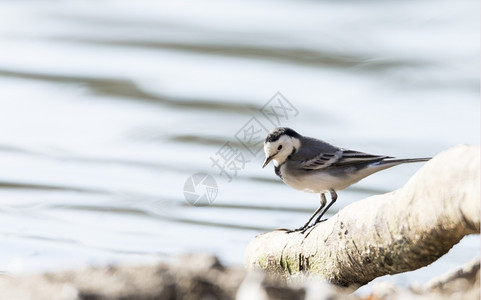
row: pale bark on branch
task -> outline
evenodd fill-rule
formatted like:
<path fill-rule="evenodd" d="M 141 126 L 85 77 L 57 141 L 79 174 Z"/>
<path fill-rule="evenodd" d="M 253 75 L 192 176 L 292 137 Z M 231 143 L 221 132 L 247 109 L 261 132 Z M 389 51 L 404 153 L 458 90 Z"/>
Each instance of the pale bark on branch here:
<path fill-rule="evenodd" d="M 249 245 L 246 251 L 245 262 L 248 269 L 262 269 L 275 274 L 286 276 L 305 273 L 319 275 L 332 283 L 344 286 L 365 284 L 377 277 L 388 274 L 394 274 L 417 269 L 433 262 L 443 255 L 466 235 L 480 232 L 480 147 L 461 145 L 442 152 L 424 165 L 402 188 L 393 192 L 363 199 L 345 207 L 327 221 L 321 223 L 305 233 L 287 233 L 282 229 L 257 236 Z"/>

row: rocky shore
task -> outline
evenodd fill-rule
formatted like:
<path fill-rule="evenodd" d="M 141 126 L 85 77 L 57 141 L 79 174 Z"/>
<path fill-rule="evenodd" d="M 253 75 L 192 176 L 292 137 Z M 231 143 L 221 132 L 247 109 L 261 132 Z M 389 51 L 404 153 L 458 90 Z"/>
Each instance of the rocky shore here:
<path fill-rule="evenodd" d="M 260 272 L 248 272 L 241 267 L 237 268 L 224 267 L 215 257 L 207 255 L 192 255 L 179 258 L 175 263 L 165 263 L 149 266 L 119 266 L 93 267 L 81 270 L 19 276 L 5 275 L 0 276 L 0 299 L 15 299 L 19 300 L 34 299 L 60 299 L 64 300 L 85 299 L 236 299 L 244 300 L 269 299 L 434 299 L 480 299 L 480 286 L 479 259 L 473 261 L 461 269 L 436 279 L 422 287 L 403 289 L 388 283 L 374 284 L 372 295 L 362 298 L 356 294 L 352 294 L 353 290 L 338 288 L 319 279 L 305 277 L 300 280 L 292 280 L 288 282 L 279 278 L 273 278 Z"/>

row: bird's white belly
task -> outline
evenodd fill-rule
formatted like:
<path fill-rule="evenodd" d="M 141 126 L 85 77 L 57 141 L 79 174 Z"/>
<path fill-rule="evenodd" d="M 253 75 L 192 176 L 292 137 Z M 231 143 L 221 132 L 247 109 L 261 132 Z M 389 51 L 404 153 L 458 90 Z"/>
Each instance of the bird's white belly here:
<path fill-rule="evenodd" d="M 358 176 L 344 177 L 333 176 L 326 172 L 310 172 L 305 175 L 300 175 L 294 176 L 288 172 L 282 172 L 283 170 L 281 169 L 282 174 L 282 178 L 285 183 L 291 187 L 295 189 L 307 192 L 314 193 L 323 193 L 333 189 L 337 191 L 344 189 L 352 184 L 357 182 L 360 178 Z"/>

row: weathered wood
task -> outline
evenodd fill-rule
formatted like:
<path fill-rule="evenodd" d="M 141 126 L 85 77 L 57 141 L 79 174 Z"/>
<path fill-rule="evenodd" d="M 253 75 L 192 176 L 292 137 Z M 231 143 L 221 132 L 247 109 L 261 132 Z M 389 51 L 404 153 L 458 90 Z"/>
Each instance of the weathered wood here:
<path fill-rule="evenodd" d="M 463 237 L 480 231 L 480 147 L 461 145 L 442 152 L 424 165 L 401 189 L 386 194 L 370 197 L 347 206 L 328 220 L 319 224 L 305 233 L 288 233 L 282 230 L 274 231 L 257 236 L 249 245 L 246 251 L 245 263 L 248 269 L 261 269 L 284 276 L 307 273 L 319 275 L 332 283 L 344 286 L 365 284 L 379 276 L 414 270 L 432 263 L 444 254 Z"/>

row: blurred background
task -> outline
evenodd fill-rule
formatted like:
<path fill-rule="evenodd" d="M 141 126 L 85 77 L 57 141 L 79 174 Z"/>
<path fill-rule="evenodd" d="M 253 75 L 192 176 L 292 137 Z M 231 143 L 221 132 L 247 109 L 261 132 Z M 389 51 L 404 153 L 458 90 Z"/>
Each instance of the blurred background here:
<path fill-rule="evenodd" d="M 278 125 L 291 127 L 302 134 L 317 137 L 342 147 L 405 158 L 431 156 L 460 143 L 480 144 L 479 61 L 479 1 L 328 1 L 134 1 L 111 0 L 83 1 L 0 1 L 0 6 L 0 271 L 8 273 L 32 272 L 120 262 L 148 262 L 169 259 L 183 253 L 200 252 L 215 253 L 228 265 L 242 265 L 244 248 L 256 234 L 278 228 L 298 228 L 318 206 L 318 195 L 297 192 L 283 184 L 275 175 L 272 166 L 262 169 L 263 152 L 255 152 L 266 131 Z M 374 175 L 341 193 L 329 216 L 353 201 L 401 187 L 423 164 L 400 166 Z M 422 283 L 471 259 L 480 251 L 479 236 L 469 236 L 433 265 L 414 272 L 380 278 L 401 284 Z M 192 206 L 183 193 L 201 193 L 190 175 L 209 174 L 215 182 L 209 193 L 212 205 Z"/>

